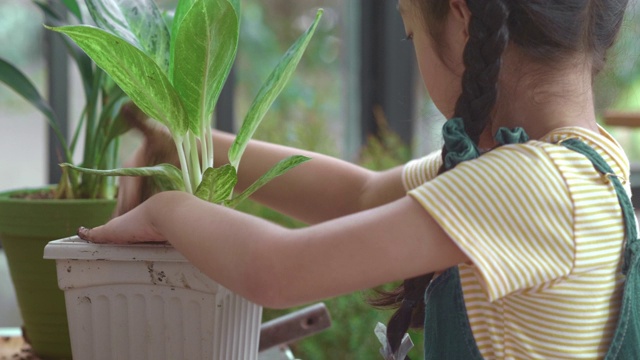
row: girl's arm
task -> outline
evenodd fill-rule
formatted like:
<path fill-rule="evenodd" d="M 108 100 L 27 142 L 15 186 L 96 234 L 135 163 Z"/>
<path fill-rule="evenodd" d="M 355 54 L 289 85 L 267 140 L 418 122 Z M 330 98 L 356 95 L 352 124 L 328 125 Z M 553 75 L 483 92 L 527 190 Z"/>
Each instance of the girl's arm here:
<path fill-rule="evenodd" d="M 401 179 L 401 167 L 382 172 L 370 171 L 356 165 L 328 156 L 284 146 L 257 141 L 251 141 L 242 158 L 239 169 L 239 179 L 238 190 L 243 190 L 251 184 L 279 161 L 293 155 L 305 155 L 313 159 L 275 179 L 255 193 L 251 198 L 279 211 L 305 222 L 313 224 L 374 207 L 401 198 L 405 193 Z M 179 164 L 174 143 L 167 131 L 163 128 L 151 127 L 142 123 L 138 125 L 145 136 L 144 145 L 137 150 L 124 166 L 135 167 L 166 163 Z M 125 213 L 141 203 L 148 195 L 149 189 L 145 189 L 145 182 L 140 177 L 120 177 L 119 182 L 118 205 L 116 216 Z M 215 166 L 220 166 L 228 162 L 227 154 L 235 136 L 214 130 L 213 135 L 215 150 Z"/>
<path fill-rule="evenodd" d="M 409 197 L 372 209 L 301 229 L 287 229 L 255 217 L 208 203 L 182 192 L 166 192 L 154 196 L 134 210 L 96 229 L 79 231 L 82 238 L 95 242 L 123 243 L 167 240 L 198 268 L 218 282 L 252 301 L 268 307 L 283 308 L 376 286 L 388 282 L 444 269 L 467 260 L 466 257 L 422 207 Z"/>
<path fill-rule="evenodd" d="M 240 163 L 238 190 L 243 190 L 279 161 L 292 155 L 304 155 L 313 159 L 299 166 L 280 177 L 275 179 L 255 193 L 252 198 L 281 212 L 311 224 L 324 221 L 378 206 L 403 197 L 405 193 L 401 179 L 401 167 L 382 172 L 371 171 L 348 162 L 325 155 L 254 140 L 249 145 Z M 234 139 L 233 135 L 214 130 L 215 158 L 215 167 L 228 162 L 227 153 Z"/>

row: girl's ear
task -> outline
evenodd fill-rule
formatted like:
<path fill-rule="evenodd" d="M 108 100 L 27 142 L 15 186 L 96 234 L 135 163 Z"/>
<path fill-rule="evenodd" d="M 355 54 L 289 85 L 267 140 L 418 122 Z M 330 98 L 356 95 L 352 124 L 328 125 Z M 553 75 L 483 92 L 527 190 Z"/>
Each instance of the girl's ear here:
<path fill-rule="evenodd" d="M 466 0 L 449 0 L 450 8 L 450 20 L 454 26 L 458 28 L 460 32 L 459 34 L 463 36 L 464 42 L 465 44 L 469 37 L 469 25 L 471 17 L 471 12 L 468 7 Z"/>

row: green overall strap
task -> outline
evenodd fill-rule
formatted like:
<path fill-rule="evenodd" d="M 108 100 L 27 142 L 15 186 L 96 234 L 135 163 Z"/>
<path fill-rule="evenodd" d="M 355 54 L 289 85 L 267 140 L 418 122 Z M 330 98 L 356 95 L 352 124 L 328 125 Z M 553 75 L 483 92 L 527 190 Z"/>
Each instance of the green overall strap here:
<path fill-rule="evenodd" d="M 597 171 L 607 177 L 614 187 L 621 207 L 625 225 L 626 250 L 623 268 L 623 274 L 626 275 L 631 264 L 631 256 L 637 253 L 639 245 L 638 241 L 637 230 L 634 211 L 631 201 L 626 192 L 619 178 L 603 158 L 592 148 L 582 141 L 575 138 L 569 138 L 561 142 L 562 145 L 569 149 L 582 154 L 588 158 L 593 164 Z"/>
<path fill-rule="evenodd" d="M 593 149 L 578 139 L 570 138 L 561 142 L 562 145 L 571 150 L 579 152 L 587 157 L 598 171 L 608 178 L 614 186 L 622 211 L 624 219 L 626 244 L 624 252 L 624 260 L 622 272 L 626 276 L 618 322 L 614 335 L 605 359 L 610 360 L 618 360 L 637 359 L 640 354 L 640 304 L 639 300 L 640 292 L 640 263 L 637 256 L 640 245 L 637 234 L 636 220 L 631 202 L 620 180 L 601 156 Z"/>

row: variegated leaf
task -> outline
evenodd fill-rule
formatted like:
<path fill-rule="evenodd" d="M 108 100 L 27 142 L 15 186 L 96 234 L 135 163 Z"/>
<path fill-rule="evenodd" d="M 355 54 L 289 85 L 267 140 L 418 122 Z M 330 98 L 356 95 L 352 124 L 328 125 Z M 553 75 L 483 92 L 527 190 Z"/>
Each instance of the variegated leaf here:
<path fill-rule="evenodd" d="M 256 191 L 273 179 L 284 174 L 295 167 L 311 159 L 305 156 L 300 155 L 297 155 L 286 158 L 275 165 L 244 191 L 225 203 L 226 206 L 233 208 L 246 199 Z"/>
<path fill-rule="evenodd" d="M 173 76 L 172 83 L 182 98 L 189 117 L 189 129 L 198 136 L 204 126 L 210 126 L 210 120 L 220 93 L 229 73 L 236 54 L 239 30 L 237 17 L 230 3 L 226 0 L 197 0 L 184 17 L 175 37 L 175 42 L 173 58 Z"/>
<path fill-rule="evenodd" d="M 105 70 L 118 85 L 134 102 L 138 107 L 150 117 L 159 121 L 170 129 L 173 136 L 181 136 L 185 134 L 188 126 L 186 112 L 179 95 L 170 83 L 163 70 L 148 56 L 140 50 L 122 39 L 103 30 L 88 26 L 65 26 L 67 27 L 52 28 L 52 30 L 66 34 L 87 53 L 98 66 Z"/>
<path fill-rule="evenodd" d="M 203 175 L 203 178 L 195 193 L 196 196 L 206 201 L 217 204 L 221 203 L 229 198 L 237 182 L 237 175 L 235 170 L 232 166 L 228 164 L 218 168 L 208 168 Z"/>
<path fill-rule="evenodd" d="M 169 60 L 170 35 L 169 30 L 165 23 L 161 13 L 154 0 L 85 0 L 89 11 L 97 26 L 124 39 L 145 52 L 168 74 Z"/>
<path fill-rule="evenodd" d="M 107 170 L 100 170 L 84 168 L 67 163 L 63 163 L 59 165 L 64 168 L 69 168 L 79 172 L 103 176 L 141 176 L 146 177 L 150 176 L 163 178 L 165 184 L 172 184 L 174 190 L 184 191 L 185 189 L 181 171 L 173 165 L 169 164 L 161 164 L 149 167 L 133 168 L 122 168 Z"/>
<path fill-rule="evenodd" d="M 230 163 L 237 169 L 241 158 L 249 142 L 267 111 L 280 93 L 292 75 L 298 64 L 316 28 L 324 10 L 320 9 L 317 14 L 314 23 L 298 39 L 290 48 L 277 65 L 261 88 L 258 94 L 254 100 L 249 110 L 230 150 L 228 155 Z"/>

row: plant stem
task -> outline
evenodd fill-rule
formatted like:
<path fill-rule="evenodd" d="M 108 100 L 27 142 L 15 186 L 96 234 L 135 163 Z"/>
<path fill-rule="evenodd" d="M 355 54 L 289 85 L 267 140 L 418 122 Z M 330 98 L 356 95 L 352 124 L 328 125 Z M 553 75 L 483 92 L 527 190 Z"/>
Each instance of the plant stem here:
<path fill-rule="evenodd" d="M 84 122 L 87 116 L 87 106 L 85 106 L 79 118 L 78 123 L 74 131 L 74 133 L 71 141 L 70 148 L 71 153 L 75 152 L 76 145 L 80 135 L 81 130 L 82 132 Z"/>
<path fill-rule="evenodd" d="M 101 93 L 101 88 L 100 86 L 104 73 L 101 69 L 96 69 L 91 95 L 91 97 L 88 101 L 86 108 L 85 135 L 83 166 L 90 168 L 93 168 L 96 159 L 94 158 L 95 154 L 94 148 L 95 144 L 95 126 L 96 128 L 99 101 Z"/>
<path fill-rule="evenodd" d="M 188 131 L 189 154 L 190 158 L 190 165 L 189 169 L 192 182 L 192 189 L 196 190 L 202 179 L 202 172 L 199 161 L 198 146 L 198 141 L 195 135 L 192 131 Z"/>
<path fill-rule="evenodd" d="M 205 133 L 205 141 L 207 144 L 207 163 L 208 167 L 214 167 L 214 147 L 212 135 L 212 131 L 211 126 L 209 126 L 205 125 L 206 129 L 204 133 Z"/>
<path fill-rule="evenodd" d="M 210 168 L 208 155 L 209 153 L 209 142 L 207 142 L 205 137 L 200 143 L 201 163 L 201 168 L 204 172 L 209 166 Z M 201 134 L 206 137 L 206 122 L 201 123 Z"/>
<path fill-rule="evenodd" d="M 186 192 L 193 194 L 193 190 L 191 184 L 187 162 L 184 149 L 183 147 L 184 139 L 183 137 L 178 137 L 174 136 L 173 138 L 176 145 L 177 152 L 178 154 L 182 172 L 183 180 Z"/>
<path fill-rule="evenodd" d="M 108 146 L 106 151 L 109 155 L 104 158 L 104 167 L 100 165 L 100 168 L 107 169 L 111 169 L 116 168 L 116 159 L 117 159 L 120 142 L 120 138 L 117 137 L 111 141 L 111 142 Z M 115 177 L 106 176 L 102 178 L 100 197 L 106 199 L 111 199 L 115 198 L 117 185 Z"/>
<path fill-rule="evenodd" d="M 83 158 L 82 166 L 93 169 L 96 168 L 96 146 L 101 146 L 97 142 L 96 126 L 98 119 L 100 101 L 102 98 L 102 89 L 100 85 L 104 77 L 104 71 L 96 69 L 94 80 L 92 86 L 91 96 L 87 103 L 86 112 L 86 120 L 84 124 L 85 128 L 85 138 Z M 76 195 L 80 197 L 87 197 L 92 198 L 97 196 L 98 192 L 98 183 L 102 181 L 94 175 L 86 174 L 79 174 L 80 178 L 79 191 L 81 193 Z"/>

